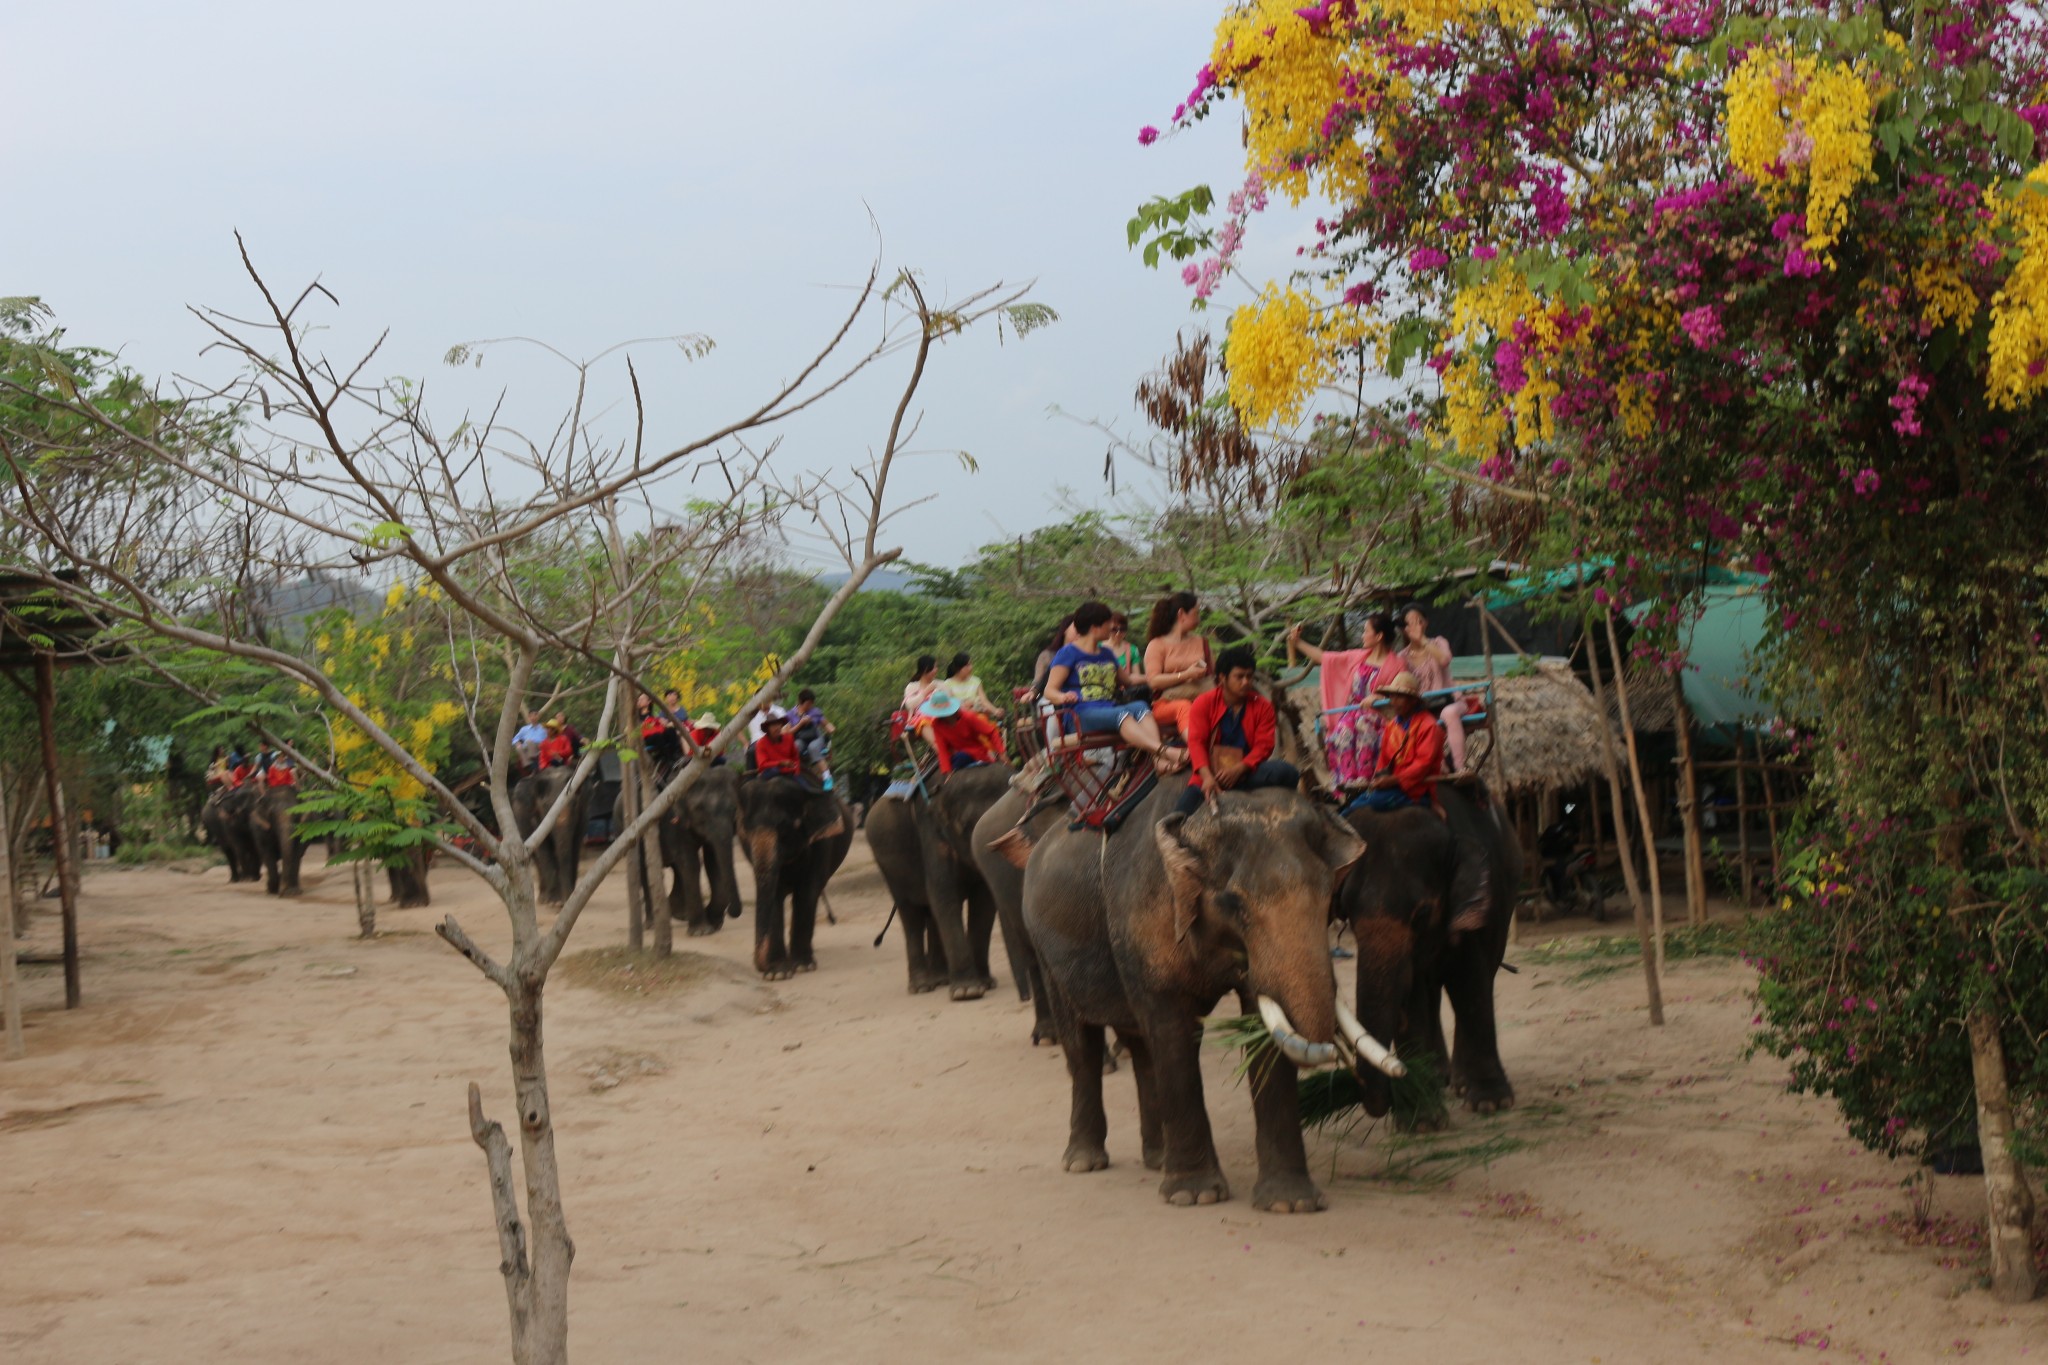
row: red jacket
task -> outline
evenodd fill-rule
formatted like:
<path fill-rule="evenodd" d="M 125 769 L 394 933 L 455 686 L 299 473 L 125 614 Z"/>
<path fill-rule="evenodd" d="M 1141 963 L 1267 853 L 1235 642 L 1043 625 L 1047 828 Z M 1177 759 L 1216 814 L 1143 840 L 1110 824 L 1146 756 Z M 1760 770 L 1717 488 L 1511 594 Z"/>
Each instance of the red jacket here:
<path fill-rule="evenodd" d="M 274 764 L 268 771 L 266 779 L 268 787 L 278 787 L 296 784 L 295 771 L 290 767 Z"/>
<path fill-rule="evenodd" d="M 757 773 L 783 773 L 794 776 L 800 774 L 801 766 L 796 739 L 786 727 L 778 740 L 764 735 L 754 743 L 754 751 Z"/>
<path fill-rule="evenodd" d="M 1227 709 L 1223 688 L 1219 686 L 1203 693 L 1192 702 L 1181 723 L 1181 729 L 1188 746 L 1191 760 L 1191 785 L 1199 784 L 1200 774 L 1210 766 L 1210 747 L 1215 741 L 1215 733 Z M 1253 690 L 1242 705 L 1242 725 L 1248 745 L 1243 759 L 1247 767 L 1255 767 L 1274 755 L 1276 744 L 1277 726 L 1275 708 L 1263 695 Z"/>
<path fill-rule="evenodd" d="M 959 755 L 986 763 L 999 762 L 1004 754 L 1003 738 L 997 726 L 979 714 L 963 710 L 949 717 L 933 720 L 928 731 L 937 750 L 941 773 L 952 773 L 954 756 Z"/>
<path fill-rule="evenodd" d="M 568 766 L 573 762 L 575 746 L 567 731 L 553 734 L 539 746 L 538 767 L 545 768 Z"/>
<path fill-rule="evenodd" d="M 1405 719 L 1390 715 L 1382 731 L 1377 776 L 1392 773 L 1398 778 L 1400 789 L 1413 801 L 1426 804 L 1432 800 L 1435 779 L 1440 775 L 1444 764 L 1445 739 L 1442 727 L 1432 713 L 1424 708 Z"/>

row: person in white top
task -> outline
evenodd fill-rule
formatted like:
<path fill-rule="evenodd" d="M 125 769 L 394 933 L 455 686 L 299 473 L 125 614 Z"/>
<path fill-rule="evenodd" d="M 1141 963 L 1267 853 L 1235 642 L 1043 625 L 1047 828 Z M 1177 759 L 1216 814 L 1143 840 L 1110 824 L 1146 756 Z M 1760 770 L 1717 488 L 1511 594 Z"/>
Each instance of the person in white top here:
<path fill-rule="evenodd" d="M 946 671 L 945 691 L 964 708 L 999 720 L 1005 713 L 987 697 L 983 683 L 974 673 L 970 655 L 963 650 L 951 658 Z"/>

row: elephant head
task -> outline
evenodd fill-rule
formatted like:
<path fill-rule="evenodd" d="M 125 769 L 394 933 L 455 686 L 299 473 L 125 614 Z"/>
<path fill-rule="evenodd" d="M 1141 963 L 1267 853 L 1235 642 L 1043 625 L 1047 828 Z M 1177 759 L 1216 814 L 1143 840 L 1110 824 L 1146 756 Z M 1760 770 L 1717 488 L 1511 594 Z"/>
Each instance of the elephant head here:
<path fill-rule="evenodd" d="M 833 797 L 786 778 L 755 776 L 737 783 L 737 830 L 755 878 L 758 901 L 772 901 L 782 890 L 780 875 L 809 853 L 812 845 L 836 839 L 847 833 L 842 805 Z"/>
<path fill-rule="evenodd" d="M 1193 816 L 1170 815 L 1153 828 L 1172 904 L 1172 933 L 1184 961 L 1198 964 L 1206 991 L 1237 990 L 1254 998 L 1277 1047 L 1295 1064 L 1309 1068 L 1343 1062 L 1364 1077 L 1400 1074 L 1401 1064 L 1338 998 L 1327 946 L 1328 906 L 1351 870 L 1366 852 L 1365 841 L 1331 813 L 1291 792 L 1262 791 L 1213 799 Z"/>
<path fill-rule="evenodd" d="M 742 909 L 736 876 L 734 843 L 739 819 L 735 771 L 724 765 L 708 768 L 663 818 L 657 827 L 662 861 L 675 877 L 668 903 L 673 916 L 686 920 L 693 936 L 712 932 L 727 918 L 738 918 Z M 623 796 L 614 825 L 623 824 Z M 708 899 L 699 876 L 710 885 Z"/>
<path fill-rule="evenodd" d="M 1499 866 L 1499 830 L 1489 832 L 1490 808 L 1476 806 L 1454 791 L 1439 795 L 1446 817 L 1422 808 L 1352 816 L 1369 849 L 1335 901 L 1338 915 L 1350 923 L 1357 946 L 1357 1015 L 1376 1036 L 1400 1040 L 1413 1053 L 1428 1050 L 1442 1066 L 1447 1060 L 1440 1015 L 1445 965 L 1484 932 L 1501 927 L 1503 899 L 1510 909 L 1519 866 Z M 1393 1094 L 1384 1077 L 1367 1077 L 1363 1085 L 1366 1112 L 1377 1117 L 1389 1112 Z"/>

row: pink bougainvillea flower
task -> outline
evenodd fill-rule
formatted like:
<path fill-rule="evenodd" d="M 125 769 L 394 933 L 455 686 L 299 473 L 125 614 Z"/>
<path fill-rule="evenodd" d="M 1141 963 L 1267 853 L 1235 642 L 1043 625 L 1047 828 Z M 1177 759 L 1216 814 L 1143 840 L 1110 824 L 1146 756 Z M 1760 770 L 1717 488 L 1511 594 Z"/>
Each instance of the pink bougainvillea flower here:
<path fill-rule="evenodd" d="M 1856 473 L 1851 484 L 1858 495 L 1867 498 L 1877 492 L 1881 484 L 1881 478 L 1874 469 L 1866 467 Z"/>
<path fill-rule="evenodd" d="M 1147 125 L 1139 129 L 1138 138 L 1141 145 L 1150 145 L 1157 141 L 1160 135 L 1159 131 L 1155 126 Z"/>
<path fill-rule="evenodd" d="M 1716 309 L 1709 305 L 1684 312 L 1679 319 L 1681 327 L 1697 348 L 1708 349 L 1723 338 L 1724 330 Z"/>
<path fill-rule="evenodd" d="M 1439 268 L 1449 263 L 1449 256 L 1442 251 L 1431 247 L 1422 247 L 1414 250 L 1409 257 L 1408 263 L 1410 270 L 1419 273 Z"/>

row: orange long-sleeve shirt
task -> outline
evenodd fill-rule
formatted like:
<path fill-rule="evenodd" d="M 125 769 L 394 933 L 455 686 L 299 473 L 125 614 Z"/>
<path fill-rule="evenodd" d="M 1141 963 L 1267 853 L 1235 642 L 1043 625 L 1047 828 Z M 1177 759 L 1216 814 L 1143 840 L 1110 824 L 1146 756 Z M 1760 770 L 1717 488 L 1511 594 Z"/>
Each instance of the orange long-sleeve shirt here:
<path fill-rule="evenodd" d="M 1377 775 L 1395 774 L 1403 792 L 1413 801 L 1426 804 L 1432 799 L 1434 782 L 1442 771 L 1445 748 L 1445 735 L 1435 716 L 1427 710 L 1419 710 L 1409 717 L 1391 716 L 1382 733 Z"/>

